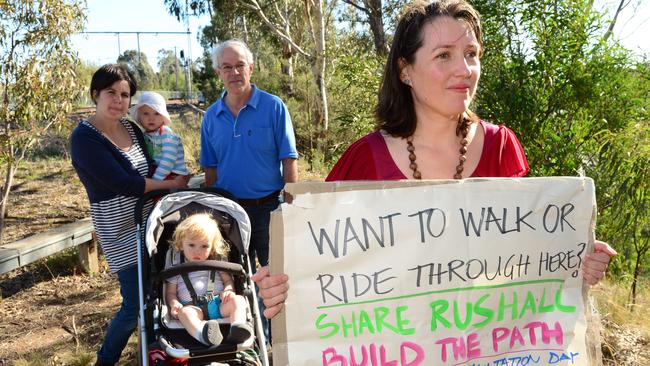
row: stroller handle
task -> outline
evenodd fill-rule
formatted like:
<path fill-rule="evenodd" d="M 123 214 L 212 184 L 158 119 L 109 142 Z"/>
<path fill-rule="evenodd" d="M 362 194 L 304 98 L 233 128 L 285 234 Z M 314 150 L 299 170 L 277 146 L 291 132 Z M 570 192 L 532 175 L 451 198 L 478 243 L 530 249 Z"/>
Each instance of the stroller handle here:
<path fill-rule="evenodd" d="M 185 262 L 163 270 L 159 274 L 161 281 L 184 273 L 205 270 L 216 270 L 230 273 L 237 276 L 247 276 L 241 264 L 229 262 L 213 260 L 208 260 L 204 261 Z"/>
<path fill-rule="evenodd" d="M 161 197 L 172 193 L 181 192 L 201 192 L 214 194 L 220 196 L 236 201 L 236 198 L 229 192 L 220 188 L 208 187 L 204 187 L 202 188 L 174 189 L 161 189 L 148 192 L 140 196 L 135 206 L 134 215 L 136 225 L 140 224 L 141 226 L 145 219 L 142 214 L 144 206 L 147 202 L 156 198 L 157 197 Z"/>

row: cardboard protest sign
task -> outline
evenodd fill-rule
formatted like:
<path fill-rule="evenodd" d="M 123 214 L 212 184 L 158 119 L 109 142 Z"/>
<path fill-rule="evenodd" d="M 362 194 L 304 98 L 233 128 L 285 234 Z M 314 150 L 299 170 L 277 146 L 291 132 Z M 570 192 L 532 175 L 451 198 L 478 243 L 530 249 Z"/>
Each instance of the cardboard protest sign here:
<path fill-rule="evenodd" d="M 581 267 L 585 254 L 592 250 L 595 205 L 594 182 L 588 178 L 525 178 L 451 181 L 316 183 L 288 187 L 296 195 L 293 204 L 285 204 L 272 215 L 271 271 L 288 273 L 291 287 L 284 312 L 272 321 L 274 365 L 400 366 L 433 365 L 594 365 L 601 363 L 590 339 Z"/>

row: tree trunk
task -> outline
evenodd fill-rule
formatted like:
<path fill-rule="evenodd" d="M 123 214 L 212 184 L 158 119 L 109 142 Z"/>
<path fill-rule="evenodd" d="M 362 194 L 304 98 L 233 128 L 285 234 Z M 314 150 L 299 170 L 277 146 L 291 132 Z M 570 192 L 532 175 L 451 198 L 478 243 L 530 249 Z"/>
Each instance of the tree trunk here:
<path fill-rule="evenodd" d="M 281 42 L 283 46 L 282 53 L 281 68 L 281 72 L 285 77 L 282 82 L 282 90 L 287 96 L 294 96 L 294 82 L 293 59 L 293 52 L 290 43 L 282 38 Z M 286 35 L 290 35 L 290 27 L 289 18 L 288 1 L 284 0 L 284 5 L 283 14 L 285 21 L 284 28 L 284 32 Z"/>
<path fill-rule="evenodd" d="M 244 39 L 243 41 L 247 44 L 249 43 L 249 37 L 247 23 L 247 19 L 245 15 L 243 15 L 242 18 L 243 27 Z"/>
<path fill-rule="evenodd" d="M 2 196 L 0 204 L 0 246 L 3 242 L 5 223 L 5 217 L 8 199 L 11 188 L 13 183 L 13 179 L 15 174 L 15 169 L 14 165 L 11 160 L 6 163 L 6 171 L 5 180 L 2 191 Z"/>
<path fill-rule="evenodd" d="M 368 19 L 374 42 L 377 56 L 383 57 L 387 55 L 389 51 L 389 48 L 386 39 L 383 22 L 382 0 L 364 0 L 367 11 Z"/>
<path fill-rule="evenodd" d="M 640 275 L 641 259 L 641 258 L 637 252 L 637 257 L 635 263 L 635 267 L 633 277 L 631 292 L 631 299 L 630 308 L 631 312 L 634 312 L 636 303 L 637 287 L 638 279 Z"/>
<path fill-rule="evenodd" d="M 328 124 L 329 120 L 328 111 L 327 92 L 325 74 L 326 59 L 325 52 L 325 31 L 323 9 L 323 0 L 314 1 L 315 33 L 315 50 L 312 68 L 316 85 L 318 89 L 318 112 L 315 118 L 316 125 L 320 130 L 323 135 L 328 129 Z"/>
<path fill-rule="evenodd" d="M 618 16 L 625 6 L 629 5 L 627 3 L 626 5 L 626 0 L 620 0 L 620 1 L 614 16 L 610 24 L 608 29 L 605 33 L 602 39 L 606 41 L 613 33 L 613 30 L 617 21 Z"/>

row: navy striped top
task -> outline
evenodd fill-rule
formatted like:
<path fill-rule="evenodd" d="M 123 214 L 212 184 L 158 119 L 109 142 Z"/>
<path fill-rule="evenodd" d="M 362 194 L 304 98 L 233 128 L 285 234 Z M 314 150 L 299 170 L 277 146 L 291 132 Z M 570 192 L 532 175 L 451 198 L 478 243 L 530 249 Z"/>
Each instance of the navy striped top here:
<path fill-rule="evenodd" d="M 134 208 L 138 199 L 144 192 L 145 178 L 151 174 L 151 160 L 145 148 L 142 132 L 128 120 L 121 120 L 133 142 L 128 152 L 118 148 L 88 121 L 81 121 L 70 137 L 72 163 L 89 197 L 94 228 L 110 269 L 113 273 L 137 263 L 137 235 L 134 217 Z M 151 207 L 151 202 L 144 210 L 145 215 Z"/>

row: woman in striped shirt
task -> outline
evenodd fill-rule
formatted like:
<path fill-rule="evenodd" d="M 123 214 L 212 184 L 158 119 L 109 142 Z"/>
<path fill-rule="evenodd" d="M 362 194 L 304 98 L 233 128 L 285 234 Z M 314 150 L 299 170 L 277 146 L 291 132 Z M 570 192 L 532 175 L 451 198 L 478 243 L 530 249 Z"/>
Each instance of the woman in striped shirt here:
<path fill-rule="evenodd" d="M 95 114 L 79 123 L 71 135 L 71 153 L 72 163 L 89 197 L 94 228 L 110 269 L 118 277 L 122 299 L 121 307 L 109 325 L 101 348 L 98 352 L 96 365 L 115 365 L 130 336 L 137 326 L 138 305 L 137 249 L 134 207 L 139 197 L 145 193 L 157 189 L 186 188 L 190 176 L 178 176 L 175 180 L 160 181 L 149 178 L 152 173 L 152 161 L 146 150 L 143 134 L 137 126 L 125 119 L 132 97 L 136 91 L 136 83 L 125 68 L 116 64 L 106 64 L 94 73 L 90 87 L 91 97 L 96 106 Z"/>

